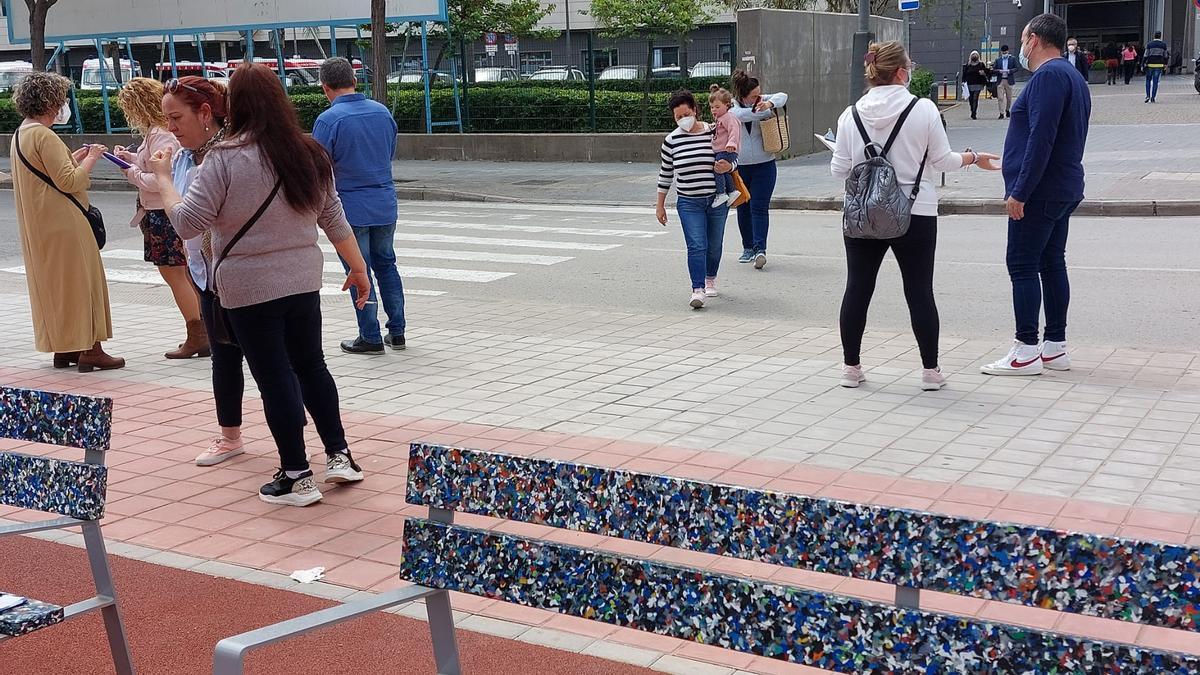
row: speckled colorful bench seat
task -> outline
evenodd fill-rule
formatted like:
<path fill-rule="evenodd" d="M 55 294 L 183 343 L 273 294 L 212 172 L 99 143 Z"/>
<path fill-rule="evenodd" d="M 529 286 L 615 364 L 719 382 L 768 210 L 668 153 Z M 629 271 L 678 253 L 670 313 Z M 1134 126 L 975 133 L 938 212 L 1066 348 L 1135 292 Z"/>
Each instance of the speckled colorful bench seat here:
<path fill-rule="evenodd" d="M 451 524 L 413 519 L 406 521 L 401 577 L 426 587 L 459 591 L 841 672 L 949 673 L 968 672 L 1039 673 L 1198 673 L 1200 658 L 921 610 L 918 591 L 925 589 L 1192 631 L 1200 604 L 1200 551 L 1193 548 L 966 519 L 547 460 L 415 443 L 410 450 L 408 502 L 439 510 L 464 512 L 894 584 L 898 587 L 896 606 Z"/>
<path fill-rule="evenodd" d="M 83 449 L 84 462 L 12 452 L 0 452 L 0 504 L 57 515 L 55 519 L 0 525 L 0 537 L 80 526 L 97 595 L 64 607 L 31 600 L 0 614 L 0 640 L 11 639 L 98 609 L 101 613 L 117 674 L 131 675 L 134 671 L 115 594 L 100 524 L 104 511 L 108 473 L 103 460 L 111 439 L 112 399 L 6 387 L 0 387 L 0 437 L 33 443 Z M 52 561 L 46 561 L 47 573 L 57 572 Z M 0 655 L 0 672 L 4 661 Z"/>
<path fill-rule="evenodd" d="M 64 609 L 60 606 L 28 599 L 25 603 L 6 610 L 0 611 L 0 635 L 13 637 L 27 634 L 44 627 L 64 621 Z"/>

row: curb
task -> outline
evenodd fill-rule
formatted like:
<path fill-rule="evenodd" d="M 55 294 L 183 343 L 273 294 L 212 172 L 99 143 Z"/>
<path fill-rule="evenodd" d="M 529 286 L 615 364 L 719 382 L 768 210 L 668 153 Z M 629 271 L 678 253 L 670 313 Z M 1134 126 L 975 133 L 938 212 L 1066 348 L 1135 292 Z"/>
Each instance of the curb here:
<path fill-rule="evenodd" d="M 1078 216 L 1103 217 L 1167 217 L 1200 216 L 1200 200 L 1084 200 L 1074 214 Z M 493 195 L 448 189 L 398 185 L 396 189 L 397 198 L 406 201 L 453 201 L 483 203 L 538 204 L 552 203 L 542 199 L 530 199 L 500 195 Z M 939 201 L 939 215 L 972 215 L 1005 216 L 1005 201 L 998 199 L 951 199 Z M 842 197 L 778 197 L 772 200 L 771 208 L 779 210 L 824 211 L 842 211 Z M 103 192 L 131 192 L 135 189 L 126 181 L 94 177 L 91 189 Z M 571 200 L 572 205 L 619 206 L 647 206 L 640 202 L 609 202 L 594 200 Z"/>

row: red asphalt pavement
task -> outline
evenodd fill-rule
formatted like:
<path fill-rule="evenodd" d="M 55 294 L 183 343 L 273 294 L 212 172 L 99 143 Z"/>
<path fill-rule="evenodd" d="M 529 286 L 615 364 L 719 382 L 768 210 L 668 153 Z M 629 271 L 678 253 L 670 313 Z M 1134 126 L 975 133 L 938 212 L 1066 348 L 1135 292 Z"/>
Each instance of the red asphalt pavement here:
<path fill-rule="evenodd" d="M 141 675 L 198 675 L 211 673 L 213 648 L 219 639 L 337 604 L 306 595 L 110 556 L 135 667 Z M 251 653 L 246 672 L 275 675 L 283 673 L 333 675 L 429 675 L 435 672 L 427 623 L 387 613 L 375 614 Z M 114 672 L 99 611 L 4 643 L 0 650 L 0 673 L 31 675 L 102 675 Z M 23 537 L 0 539 L 0 589 L 64 606 L 94 594 L 84 552 L 79 548 Z M 461 630 L 457 632 L 464 673 L 475 675 L 643 675 L 653 670 Z"/>

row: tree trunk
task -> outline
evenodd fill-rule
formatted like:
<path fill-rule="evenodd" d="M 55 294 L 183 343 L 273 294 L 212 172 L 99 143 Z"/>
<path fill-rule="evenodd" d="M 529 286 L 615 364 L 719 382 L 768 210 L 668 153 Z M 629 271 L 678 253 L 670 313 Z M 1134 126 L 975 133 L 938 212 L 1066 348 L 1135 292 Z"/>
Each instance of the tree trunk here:
<path fill-rule="evenodd" d="M 689 77 L 689 44 L 690 40 L 687 33 L 679 35 L 679 45 L 680 43 L 679 57 L 680 77 L 686 79 Z"/>
<path fill-rule="evenodd" d="M 654 40 L 652 36 L 647 36 L 647 55 L 643 86 L 643 96 L 641 104 L 641 118 L 639 128 L 640 131 L 646 131 L 648 119 L 650 97 L 653 66 Z"/>
<path fill-rule="evenodd" d="M 45 69 L 47 61 L 45 50 L 45 29 L 46 17 L 51 3 L 47 3 L 43 0 L 25 0 L 29 10 L 31 60 L 34 71 L 41 71 Z"/>
<path fill-rule="evenodd" d="M 372 98 L 382 104 L 387 105 L 386 79 L 390 70 L 388 62 L 389 57 L 386 32 L 386 0 L 372 0 L 371 4 L 372 62 Z"/>

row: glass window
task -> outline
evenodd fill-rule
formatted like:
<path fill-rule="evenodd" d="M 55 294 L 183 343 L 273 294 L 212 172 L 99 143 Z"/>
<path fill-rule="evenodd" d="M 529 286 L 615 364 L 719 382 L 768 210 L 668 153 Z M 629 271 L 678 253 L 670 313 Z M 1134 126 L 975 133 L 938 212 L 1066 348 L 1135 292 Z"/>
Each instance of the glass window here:
<path fill-rule="evenodd" d="M 597 74 L 609 67 L 620 63 L 617 48 L 608 48 L 606 49 L 597 49 L 592 51 L 594 69 Z M 588 54 L 587 49 L 581 51 L 580 63 L 586 65 Z"/>
<path fill-rule="evenodd" d="M 718 43 L 718 60 L 727 62 L 731 62 L 731 43 Z"/>
<path fill-rule="evenodd" d="M 658 47 L 654 48 L 653 64 L 653 68 L 678 67 L 679 63 L 679 49 L 676 45 L 675 47 Z"/>

